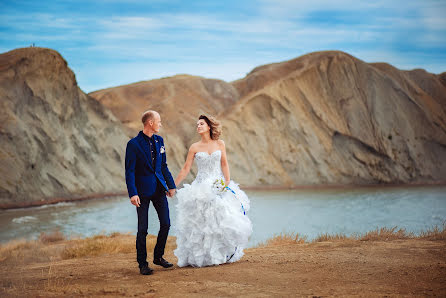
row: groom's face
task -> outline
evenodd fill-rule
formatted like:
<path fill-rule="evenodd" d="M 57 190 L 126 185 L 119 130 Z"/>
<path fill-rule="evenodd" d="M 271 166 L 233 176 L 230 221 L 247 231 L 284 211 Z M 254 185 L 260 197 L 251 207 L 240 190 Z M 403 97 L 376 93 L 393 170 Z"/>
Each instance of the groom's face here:
<path fill-rule="evenodd" d="M 152 121 L 151 119 L 150 122 L 152 129 L 155 133 L 158 133 L 162 125 L 161 123 L 161 119 L 159 114 L 155 114 L 155 115 Z"/>

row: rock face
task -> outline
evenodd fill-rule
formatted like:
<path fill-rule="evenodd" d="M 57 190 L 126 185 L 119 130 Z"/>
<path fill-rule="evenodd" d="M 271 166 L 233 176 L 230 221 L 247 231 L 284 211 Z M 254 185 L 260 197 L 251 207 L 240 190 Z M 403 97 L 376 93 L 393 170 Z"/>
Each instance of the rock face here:
<path fill-rule="evenodd" d="M 445 74 L 435 75 L 422 70 L 402 71 L 384 63 L 368 64 L 343 52 L 332 51 L 312 53 L 286 62 L 257 67 L 243 79 L 230 83 L 210 80 L 212 87 L 206 88 L 207 79 L 187 76 L 181 76 L 133 84 L 94 92 L 92 96 L 111 109 L 113 113 L 131 129 L 140 128 L 139 117 L 143 111 L 150 108 L 161 112 L 164 129 L 161 134 L 166 137 L 170 167 L 175 175 L 184 162 L 188 146 L 198 139 L 194 127 L 198 115 L 203 111 L 218 116 L 224 127 L 222 138 L 226 142 L 231 170 L 231 178 L 245 185 L 277 185 L 288 186 L 320 184 L 421 183 L 444 182 L 446 175 L 446 93 Z"/>
<path fill-rule="evenodd" d="M 446 89 L 437 76 L 419 70 L 404 72 L 386 64 L 368 64 L 342 52 L 321 52 L 307 55 L 285 63 L 297 65 L 295 70 L 267 84 L 253 80 L 250 85 L 257 87 L 247 92 L 243 81 L 248 81 L 255 72 L 236 84 L 240 86 L 239 92 L 245 96 L 221 116 L 227 129 L 223 132 L 231 150 L 231 160 L 238 160 L 232 166 L 235 173 L 256 173 L 250 177 L 242 176 L 240 181 L 247 184 L 348 184 L 434 182 L 446 178 Z M 267 73 L 275 69 L 264 68 L 256 77 L 271 77 Z M 255 151 L 249 144 L 257 144 Z"/>
<path fill-rule="evenodd" d="M 366 63 L 345 53 L 333 51 L 312 53 L 289 61 L 257 67 L 244 78 L 231 83 L 213 79 L 182 75 L 96 91 L 87 96 L 79 89 L 74 75 L 63 58 L 53 50 L 38 48 L 16 49 L 0 55 L 0 205 L 39 201 L 54 197 L 63 198 L 125 191 L 124 170 L 125 143 L 142 128 L 140 118 L 143 111 L 153 109 L 161 113 L 163 124 L 162 134 L 166 141 L 169 167 L 175 177 L 183 164 L 189 145 L 200 139 L 195 130 L 197 118 L 202 113 L 214 115 L 221 120 L 233 179 L 243 184 L 252 186 L 267 185 L 290 186 L 320 184 L 421 183 L 445 182 L 446 172 L 446 73 L 435 75 L 419 69 L 404 72 L 384 63 Z M 192 180 L 197 170 L 193 169 L 186 182 Z"/>
<path fill-rule="evenodd" d="M 0 54 L 0 204 L 9 204 L 38 201 L 56 197 L 60 198 L 105 193 L 121 192 L 125 190 L 123 167 L 125 144 L 129 140 L 122 125 L 109 110 L 80 90 L 73 73 L 68 67 L 66 61 L 56 51 L 40 48 L 23 48 Z"/>

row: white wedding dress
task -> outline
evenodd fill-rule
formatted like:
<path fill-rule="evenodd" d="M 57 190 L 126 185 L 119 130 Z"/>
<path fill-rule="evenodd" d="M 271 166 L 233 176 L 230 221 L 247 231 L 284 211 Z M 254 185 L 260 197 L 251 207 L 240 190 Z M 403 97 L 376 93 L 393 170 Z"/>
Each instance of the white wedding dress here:
<path fill-rule="evenodd" d="M 214 183 L 217 179 L 224 179 L 221 167 L 221 151 L 218 150 L 210 154 L 206 152 L 197 152 L 194 157 L 198 167 L 198 173 L 192 184 L 185 184 L 183 188 L 178 190 L 176 195 L 178 202 L 176 206 L 177 216 L 176 230 L 177 240 L 177 247 L 174 252 L 178 259 L 178 267 L 190 266 L 200 267 L 238 261 L 244 255 L 243 251 L 252 232 L 252 225 L 246 213 L 249 209 L 249 200 L 245 193 L 232 180 L 228 186 L 232 190 L 221 191 L 215 188 Z"/>

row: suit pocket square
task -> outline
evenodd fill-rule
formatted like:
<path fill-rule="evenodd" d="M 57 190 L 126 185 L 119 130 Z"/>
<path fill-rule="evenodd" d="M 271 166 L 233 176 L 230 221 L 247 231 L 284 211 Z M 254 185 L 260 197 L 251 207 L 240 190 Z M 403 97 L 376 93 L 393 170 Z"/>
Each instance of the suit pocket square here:
<path fill-rule="evenodd" d="M 165 148 L 163 145 L 160 149 L 160 153 L 163 154 L 161 153 L 165 153 Z"/>

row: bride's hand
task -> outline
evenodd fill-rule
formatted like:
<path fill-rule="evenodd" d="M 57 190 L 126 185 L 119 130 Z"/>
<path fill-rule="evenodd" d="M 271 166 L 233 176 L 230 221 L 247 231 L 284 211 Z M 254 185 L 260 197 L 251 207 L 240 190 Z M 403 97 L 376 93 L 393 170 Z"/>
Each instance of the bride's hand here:
<path fill-rule="evenodd" d="M 169 189 L 168 193 L 167 191 L 166 194 L 168 197 L 173 197 L 176 191 L 176 189 Z"/>

